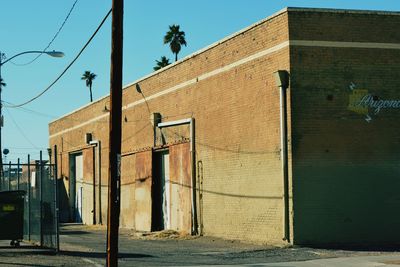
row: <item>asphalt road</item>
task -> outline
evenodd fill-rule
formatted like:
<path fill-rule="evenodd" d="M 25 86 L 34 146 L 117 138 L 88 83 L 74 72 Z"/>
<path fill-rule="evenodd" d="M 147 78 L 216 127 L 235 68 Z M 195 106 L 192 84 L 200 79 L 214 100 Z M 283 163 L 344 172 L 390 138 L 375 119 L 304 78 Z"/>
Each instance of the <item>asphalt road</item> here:
<path fill-rule="evenodd" d="M 343 262 L 356 262 L 360 258 L 362 265 L 348 265 L 352 266 L 367 266 L 363 264 L 374 256 L 378 256 L 380 265 L 369 265 L 372 266 L 387 266 L 384 261 L 392 263 L 400 258 L 400 253 L 395 249 L 350 249 L 320 249 L 300 247 L 284 248 L 279 248 L 257 245 L 246 244 L 239 242 L 207 237 L 181 237 L 172 232 L 164 232 L 146 236 L 142 236 L 126 230 L 121 230 L 119 241 L 119 266 L 211 266 L 221 265 L 230 266 L 234 265 L 259 266 L 344 266 Z M 65 225 L 61 227 L 60 246 L 61 251 L 56 255 L 46 250 L 39 249 L 28 244 L 22 243 L 20 248 L 9 248 L 9 241 L 0 241 L 0 266 L 105 266 L 106 251 L 105 228 L 90 227 L 79 225 Z M 325 264 L 336 260 L 341 265 L 333 265 Z"/>

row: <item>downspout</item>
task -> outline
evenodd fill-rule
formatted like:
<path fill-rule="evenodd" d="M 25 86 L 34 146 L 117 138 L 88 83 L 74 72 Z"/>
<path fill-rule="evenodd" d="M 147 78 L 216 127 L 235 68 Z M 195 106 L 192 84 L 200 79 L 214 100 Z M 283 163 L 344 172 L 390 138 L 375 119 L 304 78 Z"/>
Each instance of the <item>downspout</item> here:
<path fill-rule="evenodd" d="M 191 173 L 192 171 L 191 187 L 191 191 L 192 217 L 192 234 L 197 236 L 198 232 L 196 217 L 196 205 L 195 201 L 196 191 L 194 186 L 195 182 L 196 174 L 196 166 L 195 161 L 196 163 L 195 156 L 195 129 L 194 118 L 190 118 L 190 150 L 191 154 L 192 168 Z"/>
<path fill-rule="evenodd" d="M 93 179 L 93 193 L 92 198 L 93 196 L 93 225 L 97 224 L 96 223 L 96 161 L 95 163 L 96 159 L 95 152 L 97 144 L 95 144 L 92 148 L 92 161 Z"/>
<path fill-rule="evenodd" d="M 96 219 L 98 216 L 98 223 L 102 225 L 101 212 L 101 148 L 100 141 L 98 140 L 94 140 L 89 142 L 89 144 L 93 146 L 93 224 L 96 224 Z M 96 188 L 96 159 L 95 152 L 97 146 L 98 155 L 97 158 L 98 165 L 97 163 L 98 169 L 98 179 L 97 177 L 98 183 L 98 188 L 99 186 L 98 193 L 98 214 L 97 216 L 96 209 L 96 192 L 95 194 Z"/>
<path fill-rule="evenodd" d="M 283 216 L 283 240 L 290 243 L 290 227 L 289 194 L 289 188 L 288 165 L 288 155 L 287 114 L 287 96 L 286 91 L 289 85 L 289 73 L 285 70 L 279 70 L 273 74 L 275 74 L 276 84 L 280 90 L 280 115 L 281 149 L 281 164 L 283 177 L 283 203 L 284 207 Z"/>
<path fill-rule="evenodd" d="M 102 197 L 102 191 L 101 189 L 102 185 L 101 180 L 102 182 L 101 173 L 101 162 L 102 164 L 101 157 L 101 141 L 98 141 L 98 170 L 99 168 L 98 175 L 98 207 L 99 205 L 98 216 L 99 219 L 98 222 L 101 226 L 102 224 L 102 201 L 101 203 Z"/>

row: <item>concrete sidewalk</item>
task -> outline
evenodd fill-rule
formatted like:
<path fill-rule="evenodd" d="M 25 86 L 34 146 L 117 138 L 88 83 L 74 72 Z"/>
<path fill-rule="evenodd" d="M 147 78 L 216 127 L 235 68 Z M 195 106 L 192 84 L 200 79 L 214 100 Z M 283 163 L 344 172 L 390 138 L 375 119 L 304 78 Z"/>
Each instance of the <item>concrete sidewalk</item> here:
<path fill-rule="evenodd" d="M 265 267 L 400 267 L 400 254 L 397 253 L 397 255 L 371 256 L 365 256 L 345 257 L 325 259 L 309 260 L 305 261 L 285 262 L 266 263 L 231 265 L 200 265 L 206 267 Z"/>
<path fill-rule="evenodd" d="M 370 250 L 364 251 L 329 249 L 318 249 L 303 247 L 281 248 L 259 245 L 255 245 L 209 237 L 202 237 L 180 236 L 173 232 L 161 232 L 156 234 L 144 235 L 127 230 L 121 230 L 119 240 L 119 266 L 254 266 L 279 266 L 283 267 L 296 266 L 363 266 L 400 266 L 400 252 L 393 250 Z M 20 248 L 11 248 L 8 241 L 0 241 L 0 266 L 104 266 L 106 255 L 106 233 L 104 227 L 76 225 L 61 226 L 60 245 L 61 252 L 56 255 L 47 250 L 39 249 L 28 244 L 22 243 Z"/>
<path fill-rule="evenodd" d="M 376 267 L 380 266 L 395 267 L 400 267 L 400 253 L 396 255 L 372 256 L 344 257 L 329 259 L 322 259 L 314 260 L 299 262 L 294 262 L 272 263 L 264 264 L 264 266 L 268 267 L 279 267 L 287 267 L 291 266 L 296 267 L 354 267 Z M 257 264 L 261 267 L 262 265 Z"/>

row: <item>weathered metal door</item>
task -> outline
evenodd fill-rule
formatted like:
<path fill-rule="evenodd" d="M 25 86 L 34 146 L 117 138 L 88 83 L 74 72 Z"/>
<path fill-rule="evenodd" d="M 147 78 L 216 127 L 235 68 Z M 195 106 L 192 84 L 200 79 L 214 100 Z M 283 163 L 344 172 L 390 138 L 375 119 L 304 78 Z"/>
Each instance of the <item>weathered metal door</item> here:
<path fill-rule="evenodd" d="M 70 172 L 69 177 L 70 175 L 69 186 L 69 198 L 71 221 L 76 222 L 82 222 L 82 216 L 83 184 L 83 159 L 82 152 L 78 154 L 70 154 L 69 159 Z"/>
<path fill-rule="evenodd" d="M 170 188 L 171 190 L 169 171 L 169 152 L 167 151 L 161 154 L 161 176 L 162 192 L 162 206 L 164 222 L 164 229 L 170 229 L 171 227 L 171 211 L 170 194 L 171 196 Z"/>
<path fill-rule="evenodd" d="M 83 206 L 83 156 L 84 155 L 80 154 L 76 156 L 75 157 L 75 179 L 76 183 L 75 187 L 76 197 L 75 204 L 76 202 L 75 221 L 76 222 L 82 222 L 83 220 Z"/>
<path fill-rule="evenodd" d="M 152 230 L 156 231 L 166 229 L 176 230 L 182 232 L 190 234 L 191 230 L 191 168 L 190 147 L 188 143 L 169 146 L 169 150 L 160 151 L 154 153 L 153 162 L 152 201 Z"/>
<path fill-rule="evenodd" d="M 135 209 L 135 229 L 141 231 L 152 231 L 152 165 L 152 151 L 145 151 L 135 154 L 136 159 L 135 160 L 135 201 L 134 205 Z"/>
<path fill-rule="evenodd" d="M 191 194 L 191 165 L 190 148 L 189 143 L 185 143 L 169 147 L 169 180 L 166 184 L 169 188 L 169 196 L 168 198 L 170 202 L 169 215 L 169 223 L 168 228 L 189 234 L 191 233 L 191 212 L 192 214 L 191 203 L 192 199 Z"/>

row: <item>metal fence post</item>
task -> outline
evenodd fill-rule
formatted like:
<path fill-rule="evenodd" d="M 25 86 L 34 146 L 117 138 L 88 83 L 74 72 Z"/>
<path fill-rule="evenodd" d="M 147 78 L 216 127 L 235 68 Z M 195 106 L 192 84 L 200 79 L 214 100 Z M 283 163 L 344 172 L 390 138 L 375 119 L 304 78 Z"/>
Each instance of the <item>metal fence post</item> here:
<path fill-rule="evenodd" d="M 4 178 L 2 173 L 4 172 L 0 171 L 0 190 L 3 191 L 4 189 Z"/>
<path fill-rule="evenodd" d="M 58 180 L 57 161 L 57 155 L 58 157 L 57 150 L 57 145 L 54 145 L 54 178 L 55 194 L 54 198 L 55 202 L 55 217 L 56 243 L 56 252 L 59 252 L 59 214 L 58 195 Z"/>
<path fill-rule="evenodd" d="M 19 172 L 20 168 L 20 158 L 18 158 L 17 161 L 17 190 L 21 189 L 20 188 L 20 170 Z"/>
<path fill-rule="evenodd" d="M 28 239 L 30 242 L 31 238 L 31 202 L 31 175 L 30 156 L 28 153 L 28 187 L 27 191 L 28 203 Z"/>
<path fill-rule="evenodd" d="M 43 216 L 43 191 L 42 193 L 43 185 L 43 164 L 42 151 L 40 151 L 39 170 L 40 175 L 39 176 L 39 194 L 40 212 L 40 223 L 40 246 L 43 246 L 43 222 L 42 224 Z"/>
<path fill-rule="evenodd" d="M 8 191 L 11 191 L 11 161 L 9 161 L 8 172 Z"/>
<path fill-rule="evenodd" d="M 2 173 L 0 170 L 0 191 L 3 191 L 3 187 L 4 189 L 3 184 L 3 180 Z"/>

